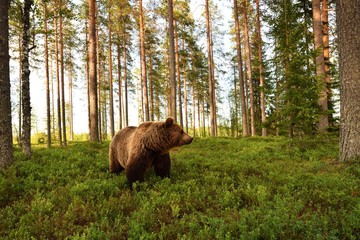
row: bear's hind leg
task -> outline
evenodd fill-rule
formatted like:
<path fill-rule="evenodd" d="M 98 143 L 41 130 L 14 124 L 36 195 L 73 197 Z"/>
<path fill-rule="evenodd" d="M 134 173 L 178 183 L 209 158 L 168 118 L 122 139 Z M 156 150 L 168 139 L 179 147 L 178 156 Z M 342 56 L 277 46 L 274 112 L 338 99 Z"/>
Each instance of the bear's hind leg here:
<path fill-rule="evenodd" d="M 116 156 L 115 158 L 115 153 L 111 150 L 110 149 L 109 160 L 109 172 L 112 173 L 118 174 L 124 170 L 124 169 L 117 160 Z"/>
<path fill-rule="evenodd" d="M 156 175 L 161 177 L 162 178 L 169 178 L 170 176 L 170 170 L 171 164 L 169 152 L 165 154 L 157 156 L 153 163 L 155 172 Z"/>

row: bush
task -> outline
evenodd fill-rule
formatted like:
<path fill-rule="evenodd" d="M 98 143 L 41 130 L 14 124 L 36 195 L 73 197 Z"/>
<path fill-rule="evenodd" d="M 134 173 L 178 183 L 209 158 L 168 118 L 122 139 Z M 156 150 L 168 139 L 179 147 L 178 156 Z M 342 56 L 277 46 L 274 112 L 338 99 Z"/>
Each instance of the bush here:
<path fill-rule="evenodd" d="M 27 161 L 16 148 L 16 162 L 5 171 L 0 172 L 0 236 L 4 239 L 188 239 L 356 239 L 360 232 L 360 163 L 356 162 L 341 164 L 336 161 L 338 153 L 338 137 L 330 135 L 310 138 L 292 139 L 274 137 L 264 138 L 257 137 L 244 139 L 220 138 L 195 139 L 194 143 L 171 152 L 172 168 L 170 179 L 161 179 L 155 176 L 153 171 L 147 172 L 144 183 L 136 183 L 136 190 L 130 190 L 124 174 L 115 175 L 108 173 L 108 142 L 102 143 L 75 142 L 66 147 L 47 149 L 41 146 L 35 148 L 33 157 Z"/>

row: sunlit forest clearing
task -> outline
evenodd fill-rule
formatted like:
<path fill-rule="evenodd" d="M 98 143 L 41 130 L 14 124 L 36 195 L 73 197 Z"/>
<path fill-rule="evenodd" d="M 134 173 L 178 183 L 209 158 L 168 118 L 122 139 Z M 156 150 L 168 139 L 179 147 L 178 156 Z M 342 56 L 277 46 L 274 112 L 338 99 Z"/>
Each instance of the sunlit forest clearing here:
<path fill-rule="evenodd" d="M 170 179 L 160 179 L 151 171 L 146 174 L 145 181 L 137 184 L 135 190 L 130 190 L 124 174 L 115 175 L 108 173 L 108 143 L 71 142 L 64 148 L 55 147 L 48 149 L 43 145 L 34 145 L 34 151 L 31 159 L 26 159 L 19 149 L 15 149 L 15 163 L 0 175 L 0 239 L 218 239 L 357 239 L 360 233 L 360 163 L 356 162 L 338 163 L 338 137 L 334 135 L 320 135 L 312 137 L 290 139 L 283 137 L 254 137 L 242 139 L 230 138 L 207 138 L 197 139 L 191 144 L 172 151 L 172 167 Z"/>
<path fill-rule="evenodd" d="M 360 30 L 360 0 L 169 0 L 165 1 L 141 0 L 2 0 L 0 10 L 0 239 L 247 239 L 358 239 L 360 235 Z M 162 142 L 151 148 L 142 139 L 121 151 L 140 161 L 116 168 L 127 173 L 111 174 L 109 168 L 109 142 L 120 129 L 144 123 L 144 133 L 151 124 L 158 125 Z M 168 169 L 170 159 L 166 148 L 190 143 L 171 150 L 171 177 L 163 179 L 155 175 L 161 167 Z M 159 161 L 161 166 L 146 173 L 144 180 L 129 175 Z M 122 135 L 121 140 L 127 143 L 130 135 Z M 185 142 L 180 136 L 186 136 L 184 131 L 190 135 Z M 138 136 L 158 136 L 139 132 Z M 165 121 L 165 125 L 147 121 Z"/>

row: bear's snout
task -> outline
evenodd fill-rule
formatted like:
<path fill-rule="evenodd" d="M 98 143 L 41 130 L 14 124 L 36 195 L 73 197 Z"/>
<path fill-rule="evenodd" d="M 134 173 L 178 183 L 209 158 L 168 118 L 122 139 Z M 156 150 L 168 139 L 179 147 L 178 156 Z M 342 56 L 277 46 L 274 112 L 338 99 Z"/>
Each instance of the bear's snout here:
<path fill-rule="evenodd" d="M 194 139 L 190 136 L 186 134 L 183 138 L 183 141 L 185 145 L 188 144 L 190 144 L 193 140 Z"/>

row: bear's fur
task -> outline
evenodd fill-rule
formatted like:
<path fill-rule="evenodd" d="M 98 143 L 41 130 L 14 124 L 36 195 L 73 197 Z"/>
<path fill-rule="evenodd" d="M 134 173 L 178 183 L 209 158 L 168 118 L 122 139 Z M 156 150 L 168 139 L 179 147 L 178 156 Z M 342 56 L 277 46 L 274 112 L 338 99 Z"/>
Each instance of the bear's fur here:
<path fill-rule="evenodd" d="M 192 142 L 193 138 L 186 134 L 180 126 L 174 122 L 173 118 L 169 118 L 164 122 L 144 122 L 138 127 L 127 127 L 119 131 L 112 139 L 109 149 L 109 171 L 112 173 L 119 173 L 125 170 L 126 177 L 131 184 L 136 181 L 143 181 L 145 171 L 154 165 L 155 174 L 161 177 L 170 177 L 170 161 L 169 150 Z"/>

